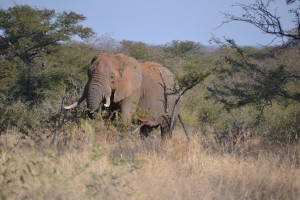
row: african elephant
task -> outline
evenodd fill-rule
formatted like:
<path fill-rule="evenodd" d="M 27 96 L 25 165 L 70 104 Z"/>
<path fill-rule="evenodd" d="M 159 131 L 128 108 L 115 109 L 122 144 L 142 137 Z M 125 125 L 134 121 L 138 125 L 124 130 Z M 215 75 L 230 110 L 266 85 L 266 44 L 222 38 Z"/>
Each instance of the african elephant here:
<path fill-rule="evenodd" d="M 141 136 L 147 136 L 151 130 L 160 126 L 162 138 L 168 137 L 172 135 L 173 125 L 172 120 L 178 118 L 180 102 L 175 103 L 178 99 L 176 94 L 174 94 L 175 83 L 174 76 L 171 71 L 159 64 L 154 62 L 146 62 L 140 63 L 133 58 L 119 53 L 115 54 L 102 53 L 93 58 L 90 66 L 88 70 L 88 81 L 81 97 L 78 101 L 63 108 L 70 109 L 78 106 L 82 101 L 86 99 L 88 109 L 97 111 L 101 110 L 102 105 L 112 111 L 116 110 L 120 110 L 121 117 L 125 123 L 130 123 L 134 114 L 136 120 L 140 125 L 140 132 Z"/>

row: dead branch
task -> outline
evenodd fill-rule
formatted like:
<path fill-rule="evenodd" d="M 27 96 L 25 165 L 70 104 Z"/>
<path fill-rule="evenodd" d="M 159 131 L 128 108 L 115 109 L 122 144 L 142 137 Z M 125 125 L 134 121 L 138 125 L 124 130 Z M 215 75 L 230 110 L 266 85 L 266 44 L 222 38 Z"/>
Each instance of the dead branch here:
<path fill-rule="evenodd" d="M 263 0 L 256 0 L 256 2 L 252 4 L 248 5 L 244 4 L 235 4 L 234 6 L 241 8 L 244 12 L 241 17 L 226 13 L 223 13 L 226 19 L 220 26 L 235 21 L 240 22 L 244 22 L 252 25 L 256 27 L 265 33 L 273 35 L 278 38 L 278 37 L 283 38 L 287 38 L 290 40 L 300 40 L 300 7 L 297 8 L 290 11 L 290 13 L 294 15 L 294 19 L 293 21 L 295 24 L 295 32 L 289 30 L 285 30 L 283 26 L 280 18 L 277 14 L 276 10 L 272 12 L 269 10 L 269 6 L 270 2 L 264 3 Z"/>

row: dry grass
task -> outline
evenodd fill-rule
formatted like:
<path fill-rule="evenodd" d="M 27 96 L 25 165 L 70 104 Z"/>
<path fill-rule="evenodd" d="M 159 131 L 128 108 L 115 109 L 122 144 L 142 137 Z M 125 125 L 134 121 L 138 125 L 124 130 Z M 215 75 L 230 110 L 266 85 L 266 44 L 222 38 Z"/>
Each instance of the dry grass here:
<path fill-rule="evenodd" d="M 187 143 L 185 136 L 176 132 L 172 140 L 162 143 L 159 138 L 151 138 L 145 141 L 133 136 L 120 139 L 106 139 L 104 132 L 88 133 L 79 128 L 70 129 L 59 136 L 47 131 L 25 137 L 13 131 L 0 136 L 0 199 L 154 199 L 282 199 L 299 199 L 300 191 L 299 145 L 279 146 L 263 145 L 259 138 L 252 139 L 233 145 L 227 144 L 219 145 L 212 139 L 198 135 L 192 136 L 191 141 Z"/>

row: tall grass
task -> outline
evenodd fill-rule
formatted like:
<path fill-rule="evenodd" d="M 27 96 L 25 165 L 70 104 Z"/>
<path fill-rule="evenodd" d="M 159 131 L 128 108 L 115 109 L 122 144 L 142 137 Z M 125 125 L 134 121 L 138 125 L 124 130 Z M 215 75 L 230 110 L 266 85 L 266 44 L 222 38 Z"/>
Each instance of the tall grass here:
<path fill-rule="evenodd" d="M 299 145 L 279 146 L 267 144 L 258 138 L 251 138 L 245 141 L 240 140 L 233 143 L 218 143 L 214 139 L 196 132 L 188 143 L 182 131 L 177 131 L 171 140 L 162 142 L 159 137 L 151 137 L 143 141 L 136 136 L 107 138 L 105 131 L 95 131 L 85 124 L 83 128 L 77 127 L 70 127 L 62 133 L 56 135 L 48 130 L 24 136 L 13 130 L 0 136 L 0 199 L 205 199 L 299 199 L 300 193 L 300 164 Z"/>

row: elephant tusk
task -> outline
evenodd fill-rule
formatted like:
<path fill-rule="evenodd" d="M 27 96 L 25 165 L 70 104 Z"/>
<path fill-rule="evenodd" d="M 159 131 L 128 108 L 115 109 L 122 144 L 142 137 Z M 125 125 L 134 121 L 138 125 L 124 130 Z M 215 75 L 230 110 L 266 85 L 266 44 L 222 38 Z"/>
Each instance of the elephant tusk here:
<path fill-rule="evenodd" d="M 78 106 L 78 102 L 76 102 L 68 106 L 64 106 L 64 109 L 68 110 L 74 108 Z"/>
<path fill-rule="evenodd" d="M 105 107 L 109 107 L 110 105 L 110 97 L 106 97 L 106 103 L 104 105 Z"/>
<path fill-rule="evenodd" d="M 64 109 L 68 110 L 79 106 L 83 101 L 86 97 L 85 96 L 85 92 L 80 99 L 76 102 L 68 106 L 64 106 Z"/>

